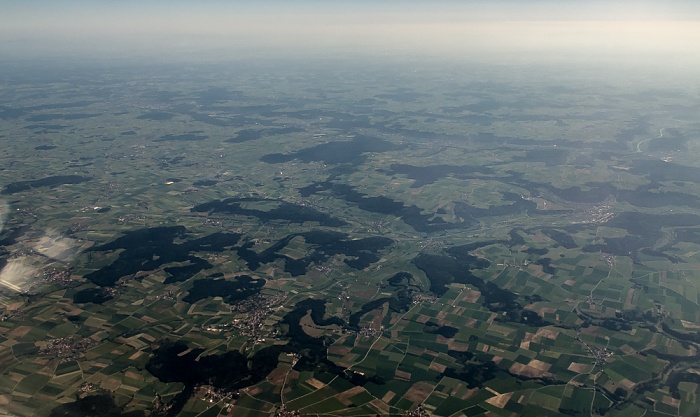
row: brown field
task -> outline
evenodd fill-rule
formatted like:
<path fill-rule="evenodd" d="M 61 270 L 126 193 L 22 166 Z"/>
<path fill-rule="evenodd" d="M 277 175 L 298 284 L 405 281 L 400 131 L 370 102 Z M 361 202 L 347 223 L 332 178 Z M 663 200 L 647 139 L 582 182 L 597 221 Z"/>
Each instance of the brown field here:
<path fill-rule="evenodd" d="M 496 317 L 497 319 L 498 315 L 497 313 L 491 313 L 490 317 L 486 320 L 486 323 L 491 324 L 492 324 Z"/>
<path fill-rule="evenodd" d="M 376 312 L 373 316 L 371 324 L 372 328 L 377 329 L 379 329 L 382 325 L 382 320 L 384 316 L 383 311 L 384 310 L 375 310 Z"/>
<path fill-rule="evenodd" d="M 126 371 L 124 375 L 125 377 L 137 380 L 143 380 L 143 378 L 141 374 L 131 371 Z"/>
<path fill-rule="evenodd" d="M 398 379 L 407 380 L 405 381 L 410 381 L 411 377 L 411 374 L 408 372 L 397 370 L 395 373 L 395 377 Z"/>
<path fill-rule="evenodd" d="M 515 363 L 510 367 L 509 371 L 515 374 L 527 377 L 533 377 L 535 378 L 544 376 L 548 373 L 546 371 L 551 365 L 545 363 L 537 360 L 532 360 L 529 365 L 524 365 L 519 363 Z M 536 366 L 532 366 L 532 364 Z"/>
<path fill-rule="evenodd" d="M 31 329 L 30 327 L 26 326 L 20 326 L 16 328 L 7 333 L 7 337 L 11 339 L 16 339 L 21 338 L 27 334 Z"/>
<path fill-rule="evenodd" d="M 537 305 L 536 303 L 531 305 L 526 308 L 531 311 L 536 311 L 539 315 L 543 317 L 546 314 L 553 314 L 557 312 L 558 311 L 554 308 L 548 307 L 542 307 L 538 309 L 537 309 L 533 307 Z"/>
<path fill-rule="evenodd" d="M 462 295 L 461 300 L 470 303 L 476 303 L 481 295 L 482 294 L 478 291 L 471 289 L 462 292 Z"/>
<path fill-rule="evenodd" d="M 101 381 L 100 385 L 101 387 L 102 388 L 109 391 L 116 391 L 121 385 L 121 381 L 115 378 L 111 377 L 106 377 Z"/>
<path fill-rule="evenodd" d="M 358 298 L 365 300 L 371 300 L 377 292 L 377 288 L 367 288 L 369 289 L 355 291 L 353 295 Z"/>
<path fill-rule="evenodd" d="M 333 345 L 328 348 L 328 354 L 338 356 L 344 356 L 348 354 L 351 350 L 351 348 L 344 346 L 339 346 Z"/>
<path fill-rule="evenodd" d="M 657 345 L 658 338 L 658 334 L 654 334 L 652 337 L 651 341 L 647 344 L 643 350 L 646 350 L 651 349 Z"/>
<path fill-rule="evenodd" d="M 416 320 L 416 322 L 424 324 L 425 323 L 431 320 L 431 317 L 424 315 L 419 315 L 419 316 Z"/>
<path fill-rule="evenodd" d="M 294 390 L 291 386 L 290 382 L 297 380 L 299 376 L 299 372 L 297 371 L 291 370 L 288 375 L 287 378 L 287 384 L 285 388 L 282 392 L 283 395 L 288 394 Z"/>
<path fill-rule="evenodd" d="M 388 414 L 390 410 L 389 406 L 383 402 L 377 399 L 374 400 L 368 403 L 368 405 L 375 409 L 379 414 Z"/>
<path fill-rule="evenodd" d="M 403 397 L 416 404 L 420 404 L 424 402 L 432 392 L 434 388 L 430 383 L 420 381 L 414 384 Z"/>
<path fill-rule="evenodd" d="M 433 362 L 432 361 L 428 369 L 434 370 L 441 373 L 447 368 L 447 366 L 439 363 Z"/>
<path fill-rule="evenodd" d="M 481 390 L 478 388 L 474 388 L 472 389 L 468 389 L 464 394 L 462 397 L 462 399 L 467 399 L 479 392 Z"/>
<path fill-rule="evenodd" d="M 446 343 L 448 347 L 448 349 L 453 350 L 460 351 L 464 352 L 464 351 L 468 350 L 468 345 L 461 343 L 457 341 L 454 341 L 454 339 L 449 339 Z"/>
<path fill-rule="evenodd" d="M 567 369 L 570 371 L 581 374 L 584 373 L 590 372 L 593 366 L 592 364 L 587 364 L 572 362 Z"/>
<path fill-rule="evenodd" d="M 485 401 L 487 403 L 499 408 L 503 408 L 508 402 L 512 396 L 513 394 L 511 391 L 510 393 L 500 394 L 490 398 Z"/>
<path fill-rule="evenodd" d="M 306 382 L 306 383 L 314 388 L 319 389 L 325 387 L 325 384 L 322 382 L 314 378 L 310 378 L 304 382 Z"/>
<path fill-rule="evenodd" d="M 617 383 L 626 389 L 629 390 L 630 390 L 634 388 L 636 384 L 630 380 L 628 379 L 624 379 L 620 381 Z"/>
<path fill-rule="evenodd" d="M 538 336 L 547 338 L 552 340 L 556 340 L 559 335 L 560 332 L 552 329 L 546 328 L 539 328 L 536 334 Z"/>
<path fill-rule="evenodd" d="M 680 403 L 680 399 L 676 399 L 672 397 L 665 395 L 664 395 L 663 399 L 663 403 L 675 408 L 679 407 Z"/>
<path fill-rule="evenodd" d="M 358 354 L 354 353 L 351 353 L 344 356 L 340 359 L 339 360 L 334 358 L 334 362 L 339 365 L 350 366 L 358 359 Z"/>
<path fill-rule="evenodd" d="M 300 320 L 300 324 L 305 333 L 311 337 L 318 338 L 330 333 L 341 330 L 338 325 L 323 326 L 319 326 L 314 323 L 309 310 L 309 312 Z"/>
<path fill-rule="evenodd" d="M 622 346 L 621 345 L 620 349 L 622 352 L 628 355 L 633 355 L 637 353 L 637 351 L 629 345 L 626 344 Z"/>
<path fill-rule="evenodd" d="M 689 329 L 697 330 L 700 329 L 700 324 L 684 320 L 681 320 L 681 322 L 684 328 Z"/>
<path fill-rule="evenodd" d="M 353 402 L 349 400 L 349 398 L 362 392 L 366 390 L 362 387 L 360 386 L 356 386 L 344 392 L 343 392 L 336 395 L 335 397 L 345 405 L 348 406 Z"/>
<path fill-rule="evenodd" d="M 387 403 L 393 399 L 396 394 L 392 391 L 388 391 L 381 400 L 381 401 Z"/>
<path fill-rule="evenodd" d="M 535 359 L 534 359 L 529 362 L 527 366 L 543 371 L 547 371 L 551 368 L 551 364 Z"/>
<path fill-rule="evenodd" d="M 531 270 L 530 272 L 533 276 L 537 277 L 541 277 L 545 275 L 548 275 L 543 272 L 543 267 L 539 265 L 533 264 L 531 264 L 527 266 L 529 267 L 527 268 Z"/>
<path fill-rule="evenodd" d="M 276 368 L 267 376 L 267 380 L 272 384 L 277 386 L 281 386 L 284 382 L 286 375 L 287 377 L 287 372 L 285 369 L 281 368 Z"/>

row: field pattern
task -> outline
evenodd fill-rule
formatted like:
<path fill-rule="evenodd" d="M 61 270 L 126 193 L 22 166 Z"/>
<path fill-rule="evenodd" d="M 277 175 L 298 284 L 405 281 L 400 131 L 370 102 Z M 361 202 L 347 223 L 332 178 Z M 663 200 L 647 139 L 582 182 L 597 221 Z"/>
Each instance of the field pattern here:
<path fill-rule="evenodd" d="M 0 113 L 0 186 L 3 226 L 0 237 L 0 414 L 19 416 L 266 416 L 270 415 L 363 416 L 691 416 L 700 413 L 700 214 L 700 101 L 682 83 L 655 85 L 652 78 L 619 83 L 597 78 L 582 70 L 475 65 L 431 66 L 401 61 L 389 64 L 360 62 L 338 64 L 250 63 L 133 66 L 58 68 L 50 73 L 4 69 Z"/>

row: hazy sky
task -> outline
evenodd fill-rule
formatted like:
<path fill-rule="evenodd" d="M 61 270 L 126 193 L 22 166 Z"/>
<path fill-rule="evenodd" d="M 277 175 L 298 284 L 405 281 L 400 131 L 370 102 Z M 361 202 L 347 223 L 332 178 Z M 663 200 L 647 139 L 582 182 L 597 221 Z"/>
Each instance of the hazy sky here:
<path fill-rule="evenodd" d="M 196 54 L 210 51 L 235 53 L 244 50 L 306 52 L 358 50 L 380 53 L 485 54 L 599 54 L 604 55 L 637 54 L 674 56 L 689 62 L 697 62 L 700 42 L 700 1 L 670 0 L 642 1 L 590 1 L 582 0 L 498 1 L 330 1 L 313 0 L 299 1 L 225 1 L 211 0 L 189 1 L 100 1 L 76 0 L 48 1 L 4 0 L 0 6 L 0 52 L 9 58 L 51 55 L 103 55 Z"/>

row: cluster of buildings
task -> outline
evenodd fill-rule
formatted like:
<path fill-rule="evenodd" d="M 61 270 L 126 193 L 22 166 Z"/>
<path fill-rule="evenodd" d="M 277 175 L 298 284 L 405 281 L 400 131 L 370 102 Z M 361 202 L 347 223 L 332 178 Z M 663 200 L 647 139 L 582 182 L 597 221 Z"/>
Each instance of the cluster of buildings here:
<path fill-rule="evenodd" d="M 40 354 L 54 358 L 60 358 L 64 360 L 69 360 L 77 358 L 81 356 L 83 351 L 95 342 L 89 338 L 82 338 L 76 335 L 68 337 L 53 339 L 48 341 L 44 347 L 40 349 Z"/>
<path fill-rule="evenodd" d="M 374 326 L 370 325 L 369 326 L 361 328 L 358 333 L 359 335 L 364 336 L 374 336 L 382 333 L 385 327 L 381 326 L 378 329 L 373 327 Z"/>
<path fill-rule="evenodd" d="M 315 269 L 320 272 L 325 276 L 328 277 L 332 274 L 333 270 L 332 268 L 320 265 L 316 265 L 318 266 L 315 266 Z"/>
<path fill-rule="evenodd" d="M 210 403 L 218 403 L 223 401 L 224 405 L 227 409 L 227 412 L 230 412 L 233 406 L 235 401 L 238 397 L 238 393 L 216 388 L 210 385 L 202 385 L 194 387 L 194 395 L 198 398 Z"/>
<path fill-rule="evenodd" d="M 604 365 L 609 357 L 613 356 L 612 350 L 605 348 L 596 348 L 589 345 L 584 341 L 577 335 L 574 339 L 584 344 L 587 349 L 590 356 L 594 359 L 593 364 L 596 366 L 600 366 Z"/>
<path fill-rule="evenodd" d="M 421 403 L 416 409 L 408 411 L 406 415 L 408 417 L 430 417 L 430 415 L 423 407 Z"/>
<path fill-rule="evenodd" d="M 79 387 L 78 392 L 80 394 L 86 393 L 84 394 L 90 393 L 98 389 L 98 385 L 86 381 Z"/>
<path fill-rule="evenodd" d="M 275 412 L 274 417 L 299 417 L 300 415 L 299 411 L 293 410 L 287 410 L 285 406 L 281 405 L 280 407 L 275 410 Z"/>
<path fill-rule="evenodd" d="M 416 293 L 413 297 L 413 304 L 419 304 L 425 302 L 429 303 L 433 303 L 437 302 L 437 297 L 433 295 L 428 294 Z"/>
<path fill-rule="evenodd" d="M 575 221 L 571 224 L 592 223 L 606 223 L 614 217 L 615 213 L 612 206 L 612 202 L 606 202 L 602 204 L 594 206 L 585 212 L 588 218 L 581 221 Z"/>
<path fill-rule="evenodd" d="M 175 299 L 175 295 L 174 291 L 170 290 L 168 290 L 161 294 L 159 294 L 153 297 L 154 300 L 173 300 Z"/>
<path fill-rule="evenodd" d="M 447 245 L 441 240 L 434 240 L 430 238 L 426 240 L 422 240 L 420 244 L 421 249 L 430 250 L 438 250 L 442 249 Z"/>
<path fill-rule="evenodd" d="M 258 294 L 239 301 L 231 307 L 231 313 L 240 313 L 232 320 L 231 324 L 214 324 L 203 326 L 204 330 L 215 332 L 222 332 L 232 328 L 238 330 L 239 334 L 253 338 L 258 338 L 263 327 L 265 321 L 275 306 L 279 305 L 285 298 L 285 295 L 264 295 Z"/>
<path fill-rule="evenodd" d="M 608 254 L 601 254 L 602 257 L 605 261 L 609 268 L 614 268 L 616 264 L 616 260 L 615 256 Z"/>
<path fill-rule="evenodd" d="M 146 219 L 145 215 L 127 214 L 122 216 L 118 217 L 117 222 L 120 224 L 129 224 L 133 223 L 142 224 Z"/>
<path fill-rule="evenodd" d="M 0 313 L 0 322 L 8 320 L 12 318 L 21 318 L 25 316 L 25 313 L 19 310 L 14 309 L 12 310 L 5 310 L 1 312 Z"/>
<path fill-rule="evenodd" d="M 586 301 L 590 306 L 599 305 L 597 306 L 602 306 L 603 304 L 603 300 L 595 296 L 590 295 L 586 297 Z"/>
<path fill-rule="evenodd" d="M 589 353 L 594 359 L 594 364 L 597 366 L 601 366 L 606 363 L 607 359 L 613 355 L 612 351 L 606 348 L 594 348 L 588 347 Z"/>
<path fill-rule="evenodd" d="M 63 269 L 51 268 L 43 271 L 41 275 L 41 280 L 46 283 L 55 283 L 61 286 L 67 286 L 71 281 L 71 273 L 70 269 Z"/>
<path fill-rule="evenodd" d="M 163 402 L 160 395 L 156 394 L 156 395 L 152 403 L 152 409 L 155 415 L 165 415 L 169 412 L 173 405 L 172 403 L 167 403 Z"/>

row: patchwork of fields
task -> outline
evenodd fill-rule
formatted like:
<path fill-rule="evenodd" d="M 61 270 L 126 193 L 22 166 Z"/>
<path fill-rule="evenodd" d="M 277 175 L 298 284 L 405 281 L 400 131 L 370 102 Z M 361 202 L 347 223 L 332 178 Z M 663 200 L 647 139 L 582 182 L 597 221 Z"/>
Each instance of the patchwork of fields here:
<path fill-rule="evenodd" d="M 290 415 L 359 416 L 377 415 L 496 416 L 688 416 L 700 413 L 700 312 L 698 294 L 700 279 L 700 128 L 689 109 L 700 110 L 698 98 L 679 84 L 606 83 L 572 67 L 567 74 L 538 67 L 519 69 L 479 66 L 436 72 L 414 62 L 264 68 L 240 61 L 229 66 L 206 64 L 185 68 L 124 66 L 107 73 L 84 67 L 49 74 L 15 73 L 2 85 L 0 179 L 3 226 L 0 235 L 0 413 L 15 416 L 119 415 L 246 416 Z"/>

